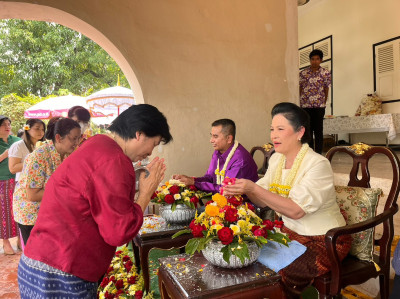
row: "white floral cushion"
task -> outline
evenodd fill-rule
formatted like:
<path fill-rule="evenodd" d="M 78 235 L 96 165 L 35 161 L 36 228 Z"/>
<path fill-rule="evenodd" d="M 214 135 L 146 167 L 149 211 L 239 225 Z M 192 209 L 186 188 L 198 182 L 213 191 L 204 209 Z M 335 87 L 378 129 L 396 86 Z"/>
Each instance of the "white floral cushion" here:
<path fill-rule="evenodd" d="M 379 199 L 382 193 L 382 190 L 378 188 L 367 188 L 343 186 L 335 186 L 337 202 L 344 217 L 347 224 L 355 224 L 371 218 L 375 216 Z M 362 260 L 372 261 L 373 245 L 373 240 L 374 230 L 373 228 L 352 235 L 353 239 L 350 254 L 353 255 Z"/>

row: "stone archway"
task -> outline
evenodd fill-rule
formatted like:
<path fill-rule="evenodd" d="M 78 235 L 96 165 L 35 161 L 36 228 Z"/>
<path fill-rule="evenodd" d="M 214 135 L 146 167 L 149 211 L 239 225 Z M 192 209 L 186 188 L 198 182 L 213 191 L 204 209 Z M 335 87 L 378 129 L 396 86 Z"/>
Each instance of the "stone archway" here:
<path fill-rule="evenodd" d="M 53 22 L 62 25 L 79 32 L 90 38 L 104 49 L 116 62 L 124 73 L 134 93 L 135 97 L 137 103 L 144 103 L 144 100 L 141 86 L 132 67 L 125 58 L 118 48 L 104 35 L 94 27 L 73 15 L 61 10 L 47 6 L 35 4 L 16 2 L 0 2 L 0 19 L 17 19 L 41 21 Z"/>

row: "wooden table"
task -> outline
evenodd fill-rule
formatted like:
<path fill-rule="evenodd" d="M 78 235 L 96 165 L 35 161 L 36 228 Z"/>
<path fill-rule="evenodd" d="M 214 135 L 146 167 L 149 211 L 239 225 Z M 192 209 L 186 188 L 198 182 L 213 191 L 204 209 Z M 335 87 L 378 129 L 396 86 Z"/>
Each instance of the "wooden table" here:
<path fill-rule="evenodd" d="M 170 238 L 177 232 L 188 227 L 184 225 L 171 225 L 167 224 L 165 225 L 157 226 L 150 228 L 142 228 L 137 235 L 132 241 L 136 267 L 140 268 L 142 272 L 144 280 L 144 285 L 147 292 L 149 291 L 149 264 L 148 259 L 150 250 L 154 248 L 165 249 L 179 248 L 185 246 L 188 240 L 192 238 L 192 234 L 184 234 L 174 239 Z"/>
<path fill-rule="evenodd" d="M 272 270 L 257 262 L 247 267 L 240 269 L 225 269 L 213 266 L 199 252 L 192 256 L 183 254 L 159 259 L 161 265 L 159 269 L 159 287 L 162 299 L 169 299 L 188 298 L 192 299 L 205 298 L 223 298 L 236 299 L 249 298 L 254 299 L 259 298 L 280 299 L 284 297 L 280 283 L 280 276 Z"/>

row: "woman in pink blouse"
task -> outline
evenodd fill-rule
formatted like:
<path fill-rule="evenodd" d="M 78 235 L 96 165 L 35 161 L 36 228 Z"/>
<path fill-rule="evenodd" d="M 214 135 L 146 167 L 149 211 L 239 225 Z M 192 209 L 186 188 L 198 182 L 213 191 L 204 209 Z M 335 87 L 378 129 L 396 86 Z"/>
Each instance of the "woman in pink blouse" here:
<path fill-rule="evenodd" d="M 116 248 L 132 240 L 139 230 L 143 221 L 143 211 L 147 206 L 153 193 L 163 178 L 165 170 L 164 160 L 156 158 L 147 166 L 150 173 L 147 177 L 142 172 L 139 182 L 139 191 L 135 199 L 135 173 L 132 163 L 142 160 L 150 156 L 155 146 L 172 140 L 166 118 L 158 109 L 150 105 L 143 104 L 131 106 L 117 117 L 109 128 L 111 134 L 94 136 L 87 140 L 62 163 L 52 176 L 46 186 L 38 218 L 19 264 L 18 277 L 21 298 L 51 297 L 87 298 L 96 298 L 97 282 L 105 273 L 114 255 Z M 32 279 L 37 282 L 32 286 Z"/>

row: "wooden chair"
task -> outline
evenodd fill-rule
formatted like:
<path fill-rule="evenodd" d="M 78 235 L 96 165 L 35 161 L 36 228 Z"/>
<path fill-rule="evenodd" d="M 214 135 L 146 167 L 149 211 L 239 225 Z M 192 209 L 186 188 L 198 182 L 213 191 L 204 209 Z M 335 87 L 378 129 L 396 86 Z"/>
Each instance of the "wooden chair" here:
<path fill-rule="evenodd" d="M 394 233 L 393 216 L 399 209 L 396 203 L 399 192 L 399 160 L 395 153 L 390 149 L 382 146 L 369 146 L 361 143 L 351 146 L 337 146 L 329 150 L 326 156 L 331 163 L 334 155 L 339 152 L 346 153 L 352 157 L 353 163 L 349 178 L 348 186 L 353 186 L 370 188 L 370 174 L 368 168 L 368 162 L 371 157 L 377 153 L 382 154 L 387 156 L 391 163 L 391 170 L 393 174 L 393 180 L 390 191 L 387 197 L 383 212 L 372 218 L 359 223 L 336 228 L 329 230 L 326 235 L 325 241 L 332 267 L 331 272 L 318 277 L 314 281 L 314 285 L 318 290 L 320 294 L 320 298 L 328 298 L 339 296 L 341 289 L 349 285 L 355 285 L 363 283 L 371 278 L 375 278 L 379 276 L 380 290 L 380 298 L 385 299 L 389 297 L 390 252 Z M 373 262 L 363 261 L 349 255 L 341 263 L 335 250 L 337 238 L 342 235 L 357 233 L 377 226 L 383 224 L 383 235 L 378 239 L 374 236 L 374 245 L 379 245 L 379 255 L 374 254 L 373 258 L 375 262 L 381 269 L 377 270 Z M 358 174 L 361 169 L 362 176 L 359 180 Z"/>
<path fill-rule="evenodd" d="M 268 167 L 269 160 L 272 155 L 275 151 L 272 144 L 269 143 L 262 146 L 257 146 L 253 147 L 250 151 L 251 156 L 254 158 L 254 155 L 256 151 L 260 151 L 262 152 L 264 157 L 263 162 L 260 169 L 258 169 L 258 173 L 259 177 L 263 177 Z"/>

